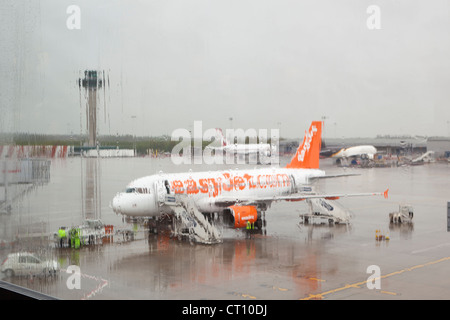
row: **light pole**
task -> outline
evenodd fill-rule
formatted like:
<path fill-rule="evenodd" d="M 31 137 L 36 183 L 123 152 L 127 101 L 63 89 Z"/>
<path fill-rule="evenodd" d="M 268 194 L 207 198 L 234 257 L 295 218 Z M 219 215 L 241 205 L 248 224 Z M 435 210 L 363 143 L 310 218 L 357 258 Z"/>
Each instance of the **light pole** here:
<path fill-rule="evenodd" d="M 323 126 L 322 130 L 323 134 L 323 138 L 325 138 L 325 119 L 329 119 L 328 118 L 327 116 L 322 116 L 321 118 L 322 122 L 322 126 Z"/>
<path fill-rule="evenodd" d="M 133 124 L 133 144 L 134 156 L 136 156 L 136 132 L 135 119 L 138 118 L 134 115 L 131 116 L 131 117 Z"/>

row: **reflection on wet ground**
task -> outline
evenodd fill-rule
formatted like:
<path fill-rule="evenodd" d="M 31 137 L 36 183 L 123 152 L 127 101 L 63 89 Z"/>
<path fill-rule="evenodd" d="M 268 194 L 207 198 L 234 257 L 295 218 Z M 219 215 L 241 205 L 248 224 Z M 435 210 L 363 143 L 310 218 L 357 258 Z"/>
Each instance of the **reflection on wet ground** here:
<path fill-rule="evenodd" d="M 362 175 L 321 181 L 319 186 L 322 191 L 359 192 L 382 191 L 389 187 L 391 196 L 387 200 L 381 197 L 344 199 L 339 201 L 352 211 L 353 219 L 351 225 L 299 224 L 299 214 L 307 208 L 301 203 L 275 203 L 266 213 L 267 226 L 265 234 L 248 235 L 241 230 L 224 230 L 224 243 L 213 245 L 194 245 L 171 238 L 169 230 L 162 230 L 156 234 L 148 232 L 144 225 L 128 223 L 112 212 L 108 205 L 114 194 L 135 178 L 160 171 L 182 171 L 190 169 L 172 165 L 169 159 L 102 159 L 97 192 L 100 196 L 101 206 L 95 217 L 117 228 L 133 229 L 133 240 L 117 234 L 100 244 L 77 249 L 49 247 L 47 235 L 58 230 L 61 225 L 72 226 L 83 222 L 87 207 L 83 200 L 87 189 L 81 173 L 85 172 L 78 158 L 52 161 L 51 179 L 48 184 L 29 192 L 12 206 L 11 213 L 0 215 L 1 261 L 11 252 L 31 251 L 56 259 L 62 270 L 57 276 L 47 277 L 22 276 L 3 279 L 61 299 L 311 299 L 447 299 L 450 295 L 450 280 L 445 273 L 450 265 L 449 256 L 450 237 L 446 229 L 446 207 L 450 190 L 449 165 L 439 163 L 414 167 L 350 169 Z M 412 224 L 390 224 L 388 214 L 404 202 L 414 206 L 414 219 Z M 380 268 L 381 289 L 369 289 L 365 282 L 371 275 L 366 269 L 374 264 Z M 341 171 L 325 161 L 322 167 L 329 173 Z M 80 268 L 79 290 L 72 269 L 73 265 Z M 375 241 L 376 230 L 389 237 L 388 241 Z"/>

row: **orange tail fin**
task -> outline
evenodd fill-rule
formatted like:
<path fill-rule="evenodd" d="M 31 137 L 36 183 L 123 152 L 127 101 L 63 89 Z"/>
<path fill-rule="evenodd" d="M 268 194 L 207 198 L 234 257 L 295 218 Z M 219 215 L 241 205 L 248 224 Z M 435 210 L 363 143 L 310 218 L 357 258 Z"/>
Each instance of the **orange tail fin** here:
<path fill-rule="evenodd" d="M 322 121 L 313 121 L 309 129 L 305 134 L 305 136 L 296 153 L 289 164 L 287 164 L 286 168 L 295 168 L 318 169 L 319 167 L 319 156 L 321 148 Z"/>

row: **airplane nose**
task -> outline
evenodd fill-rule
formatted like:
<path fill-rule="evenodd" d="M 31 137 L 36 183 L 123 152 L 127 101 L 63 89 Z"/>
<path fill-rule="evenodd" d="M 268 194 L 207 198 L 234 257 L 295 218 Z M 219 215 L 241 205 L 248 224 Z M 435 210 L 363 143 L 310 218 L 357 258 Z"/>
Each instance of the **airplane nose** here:
<path fill-rule="evenodd" d="M 117 194 L 113 199 L 111 205 L 112 208 L 115 213 L 121 213 L 120 198 L 120 194 Z"/>
<path fill-rule="evenodd" d="M 150 194 L 143 194 L 122 192 L 117 194 L 112 200 L 110 204 L 113 211 L 117 214 L 132 216 L 141 216 L 154 215 L 160 212 L 155 208 L 155 201 L 154 197 Z"/>

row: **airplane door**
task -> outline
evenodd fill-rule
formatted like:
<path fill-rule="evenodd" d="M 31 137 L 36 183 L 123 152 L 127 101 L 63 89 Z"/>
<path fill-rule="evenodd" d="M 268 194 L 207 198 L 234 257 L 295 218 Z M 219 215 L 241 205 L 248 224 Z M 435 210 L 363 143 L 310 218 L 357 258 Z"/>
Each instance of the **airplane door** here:
<path fill-rule="evenodd" d="M 164 184 L 166 191 L 166 193 L 169 194 L 171 193 L 170 188 L 170 186 L 168 180 L 166 180 L 165 179 Z"/>
<path fill-rule="evenodd" d="M 163 180 L 157 180 L 156 183 L 156 197 L 157 201 L 160 205 L 164 203 L 167 192 L 165 186 L 165 184 Z"/>
<path fill-rule="evenodd" d="M 291 183 L 290 182 L 291 187 L 291 191 L 289 192 L 294 193 L 296 193 L 298 191 L 295 180 L 294 176 L 292 174 L 288 176 L 290 177 L 289 178 Z"/>

